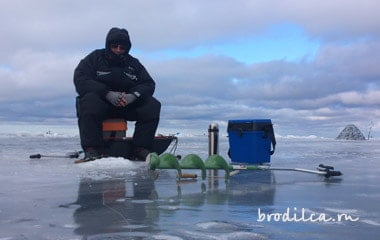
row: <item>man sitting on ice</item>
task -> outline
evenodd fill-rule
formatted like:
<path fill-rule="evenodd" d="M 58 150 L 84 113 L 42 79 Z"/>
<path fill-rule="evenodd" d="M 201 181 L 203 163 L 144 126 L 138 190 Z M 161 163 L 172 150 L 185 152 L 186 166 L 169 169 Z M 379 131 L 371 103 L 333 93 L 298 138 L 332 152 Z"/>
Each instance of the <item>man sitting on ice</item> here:
<path fill-rule="evenodd" d="M 102 121 L 108 118 L 123 118 L 129 121 L 136 121 L 132 144 L 133 150 L 129 159 L 134 160 L 145 161 L 148 155 L 158 125 L 161 105 L 153 96 L 155 88 L 155 83 L 142 64 L 135 58 L 130 55 L 131 43 L 128 32 L 124 29 L 116 28 L 111 28 L 107 35 L 105 48 L 95 50 L 81 60 L 74 73 L 74 82 L 76 90 L 79 95 L 77 99 L 77 108 L 78 124 L 80 132 L 81 144 L 85 154 L 85 161 L 95 160 L 102 157 L 103 151 Z"/>

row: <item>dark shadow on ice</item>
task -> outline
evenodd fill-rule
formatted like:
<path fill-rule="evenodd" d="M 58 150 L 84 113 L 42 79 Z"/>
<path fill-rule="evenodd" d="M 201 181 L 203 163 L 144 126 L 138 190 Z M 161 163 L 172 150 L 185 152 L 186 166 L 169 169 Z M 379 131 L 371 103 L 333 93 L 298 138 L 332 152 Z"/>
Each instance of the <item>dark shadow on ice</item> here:
<path fill-rule="evenodd" d="M 334 185 L 335 186 L 336 184 L 340 184 L 343 180 L 343 178 L 335 177 L 336 178 L 332 177 L 330 178 L 325 178 L 324 181 L 327 187 Z"/>
<path fill-rule="evenodd" d="M 127 181 L 126 179 L 106 179 L 96 180 L 89 178 L 84 178 L 80 180 L 77 203 L 79 206 L 74 213 L 74 219 L 77 226 L 75 233 L 82 236 L 86 240 L 88 236 L 102 234 L 114 233 L 138 231 L 149 232 L 155 231 L 152 228 L 155 222 L 159 220 L 159 214 L 154 200 L 158 198 L 155 189 L 154 182 L 149 177 L 139 176 Z"/>

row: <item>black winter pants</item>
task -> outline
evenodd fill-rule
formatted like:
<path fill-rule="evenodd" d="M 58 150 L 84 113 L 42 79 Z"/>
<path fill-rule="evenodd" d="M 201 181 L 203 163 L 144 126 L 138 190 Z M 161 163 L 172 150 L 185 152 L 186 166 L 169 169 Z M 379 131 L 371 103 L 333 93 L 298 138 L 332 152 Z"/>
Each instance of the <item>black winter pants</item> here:
<path fill-rule="evenodd" d="M 98 95 L 94 93 L 89 93 L 77 99 L 77 109 L 78 123 L 82 148 L 90 147 L 103 148 L 102 121 L 108 118 L 123 118 L 129 121 L 136 121 L 135 126 L 135 130 L 132 143 L 134 147 L 143 147 L 147 149 L 150 149 L 156 131 L 158 126 L 160 112 L 161 106 L 160 102 L 153 97 L 149 97 L 143 100 L 137 100 L 123 108 L 114 106 Z"/>

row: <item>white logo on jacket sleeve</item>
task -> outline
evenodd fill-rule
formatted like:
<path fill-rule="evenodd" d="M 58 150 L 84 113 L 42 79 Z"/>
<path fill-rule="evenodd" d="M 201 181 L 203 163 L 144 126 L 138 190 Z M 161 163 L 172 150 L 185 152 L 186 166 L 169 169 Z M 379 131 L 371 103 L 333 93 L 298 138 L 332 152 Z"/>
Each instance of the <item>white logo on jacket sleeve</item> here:
<path fill-rule="evenodd" d="M 102 76 L 110 74 L 112 72 L 98 71 L 96 72 L 97 76 Z"/>
<path fill-rule="evenodd" d="M 125 72 L 123 73 L 131 79 L 131 80 L 136 81 L 138 80 L 136 75 L 130 74 Z"/>

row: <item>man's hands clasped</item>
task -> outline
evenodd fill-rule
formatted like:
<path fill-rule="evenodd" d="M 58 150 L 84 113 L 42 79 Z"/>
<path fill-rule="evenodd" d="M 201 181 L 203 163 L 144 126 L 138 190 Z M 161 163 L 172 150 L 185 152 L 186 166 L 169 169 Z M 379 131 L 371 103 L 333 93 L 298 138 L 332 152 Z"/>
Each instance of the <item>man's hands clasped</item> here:
<path fill-rule="evenodd" d="M 106 99 L 112 104 L 117 107 L 125 107 L 129 104 L 130 104 L 136 100 L 136 96 L 132 94 L 128 94 L 124 92 L 109 91 L 106 95 Z"/>

